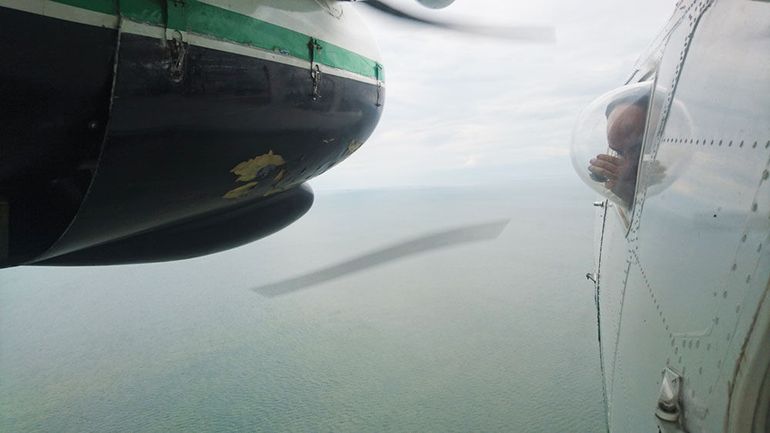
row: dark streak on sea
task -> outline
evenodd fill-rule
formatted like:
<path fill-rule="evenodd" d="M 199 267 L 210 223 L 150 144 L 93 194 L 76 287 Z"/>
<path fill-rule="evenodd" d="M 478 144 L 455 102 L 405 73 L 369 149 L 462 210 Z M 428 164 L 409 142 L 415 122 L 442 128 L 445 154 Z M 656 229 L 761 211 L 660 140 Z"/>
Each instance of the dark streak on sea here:
<path fill-rule="evenodd" d="M 176 263 L 95 268 L 20 268 L 0 271 L 0 432 L 231 432 L 242 431 L 355 432 L 551 432 L 604 430 L 592 286 L 582 276 L 592 268 L 592 196 L 578 186 L 553 184 L 502 189 L 418 189 L 321 192 L 311 213 L 285 231 L 230 252 Z M 283 296 L 265 299 L 251 289 L 429 232 L 507 217 L 512 219 L 498 240 L 450 248 L 399 260 Z"/>

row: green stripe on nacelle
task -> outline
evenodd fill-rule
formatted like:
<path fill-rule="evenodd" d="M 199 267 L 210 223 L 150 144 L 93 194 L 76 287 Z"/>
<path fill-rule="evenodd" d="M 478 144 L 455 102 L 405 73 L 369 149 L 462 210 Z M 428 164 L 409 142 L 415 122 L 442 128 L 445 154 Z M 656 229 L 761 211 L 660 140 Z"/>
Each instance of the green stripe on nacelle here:
<path fill-rule="evenodd" d="M 136 22 L 150 24 L 160 26 L 164 26 L 164 3 L 173 3 L 165 0 L 116 0 L 119 5 L 120 14 L 124 17 Z M 97 1 L 105 1 L 103 0 L 94 0 Z"/>
<path fill-rule="evenodd" d="M 309 45 L 311 37 L 299 32 L 196 0 L 189 0 L 175 5 L 173 1 L 157 0 L 51 0 L 59 3 L 106 14 L 117 15 L 118 7 L 121 16 L 132 21 L 193 33 L 219 40 L 260 48 L 307 61 L 311 60 Z M 315 40 L 317 47 L 312 60 L 320 64 L 348 71 L 366 77 L 383 80 L 382 66 L 375 61 L 349 50 L 321 40 Z M 167 21 L 164 19 L 166 2 L 168 6 Z"/>
<path fill-rule="evenodd" d="M 208 4 L 193 0 L 186 3 L 185 14 L 186 23 L 181 19 L 168 22 L 169 26 L 177 30 L 182 30 L 223 40 L 251 46 L 281 53 L 305 60 L 310 60 L 309 49 L 308 45 L 310 37 L 301 33 Z"/>

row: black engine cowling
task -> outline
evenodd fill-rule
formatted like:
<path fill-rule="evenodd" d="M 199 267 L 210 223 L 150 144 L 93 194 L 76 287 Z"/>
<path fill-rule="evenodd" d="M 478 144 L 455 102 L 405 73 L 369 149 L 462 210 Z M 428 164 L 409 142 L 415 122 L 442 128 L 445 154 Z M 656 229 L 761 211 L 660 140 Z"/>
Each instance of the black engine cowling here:
<path fill-rule="evenodd" d="M 5 56 L 0 65 L 0 151 L 0 267 L 27 264 L 87 265 L 146 262 L 191 257 L 228 248 L 268 235 L 298 219 L 312 204 L 312 192 L 301 185 L 353 153 L 369 136 L 380 118 L 384 91 L 374 84 L 327 74 L 315 82 L 307 68 L 167 40 L 116 31 L 0 8 L 0 50 Z"/>

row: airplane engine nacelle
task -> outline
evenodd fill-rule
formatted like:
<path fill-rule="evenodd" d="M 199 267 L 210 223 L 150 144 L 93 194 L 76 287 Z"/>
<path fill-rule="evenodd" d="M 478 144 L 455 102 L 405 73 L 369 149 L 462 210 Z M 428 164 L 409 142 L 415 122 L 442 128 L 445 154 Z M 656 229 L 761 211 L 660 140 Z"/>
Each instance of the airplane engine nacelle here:
<path fill-rule="evenodd" d="M 348 157 L 364 143 L 379 121 L 384 99 L 380 64 L 337 46 L 262 22 L 253 37 L 261 37 L 269 27 L 273 43 L 286 43 L 288 48 L 269 52 L 257 47 L 227 45 L 218 40 L 200 37 L 200 32 L 222 30 L 204 26 L 212 5 L 197 4 L 184 15 L 191 20 L 199 12 L 197 39 L 162 26 L 122 21 L 123 29 L 85 24 L 7 8 L 0 8 L 0 51 L 5 55 L 0 67 L 0 134 L 3 156 L 0 160 L 0 267 L 27 264 L 87 265 L 171 260 L 206 254 L 249 242 L 279 230 L 299 218 L 312 204 L 312 190 L 301 185 Z M 222 10 L 220 18 L 242 23 L 251 18 Z M 143 20 L 164 15 L 143 13 L 130 19 Z M 338 19 L 319 9 L 331 21 Z M 146 8 L 161 7 L 150 1 Z M 168 9 L 169 22 L 176 12 Z"/>

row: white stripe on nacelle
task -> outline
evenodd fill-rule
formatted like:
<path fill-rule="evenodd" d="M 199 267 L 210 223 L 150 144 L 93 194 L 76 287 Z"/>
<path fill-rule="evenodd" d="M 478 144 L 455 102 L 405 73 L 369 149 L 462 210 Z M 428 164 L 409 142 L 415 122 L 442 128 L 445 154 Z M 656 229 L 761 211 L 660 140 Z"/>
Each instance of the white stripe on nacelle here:
<path fill-rule="evenodd" d="M 348 2 L 342 2 L 334 0 L 199 0 L 199 1 L 289 29 L 324 41 L 346 49 L 382 64 L 378 47 L 365 22 L 355 9 L 357 6 Z"/>
<path fill-rule="evenodd" d="M 191 33 L 172 30 L 167 31 L 165 28 L 124 20 L 121 28 L 123 32 L 143 36 L 160 39 L 164 38 L 172 39 L 174 35 L 181 35 L 183 40 L 192 45 L 279 63 L 306 69 L 310 72 L 310 62 L 305 60 L 258 48 L 213 39 Z M 368 84 L 384 86 L 384 84 L 373 78 L 362 76 L 345 70 L 317 64 L 322 73 L 363 82 Z"/>
<path fill-rule="evenodd" d="M 359 16 L 347 7 L 341 9 L 343 15 L 338 18 L 318 4 L 327 0 L 259 0 L 242 1 L 206 0 L 205 2 L 309 35 L 365 56 L 379 62 L 379 53 L 367 29 Z M 94 26 L 114 29 L 118 28 L 119 18 L 113 15 L 93 11 L 46 0 L 0 0 L 0 6 L 57 19 Z M 214 39 L 181 31 L 184 41 L 196 46 L 212 49 L 309 69 L 311 65 L 308 61 L 258 48 Z M 123 20 L 121 27 L 122 32 L 161 39 L 165 37 L 170 39 L 172 35 L 167 33 L 165 28 Z M 384 84 L 375 79 L 344 70 L 324 65 L 318 65 L 322 73 L 350 79 L 370 84 L 384 86 Z M 297 12 L 296 8 L 301 4 L 310 11 Z M 296 11 L 291 11 L 288 3 L 293 3 Z M 251 5 L 252 14 L 246 13 Z M 240 4 L 239 8 L 235 8 L 234 4 Z"/>

